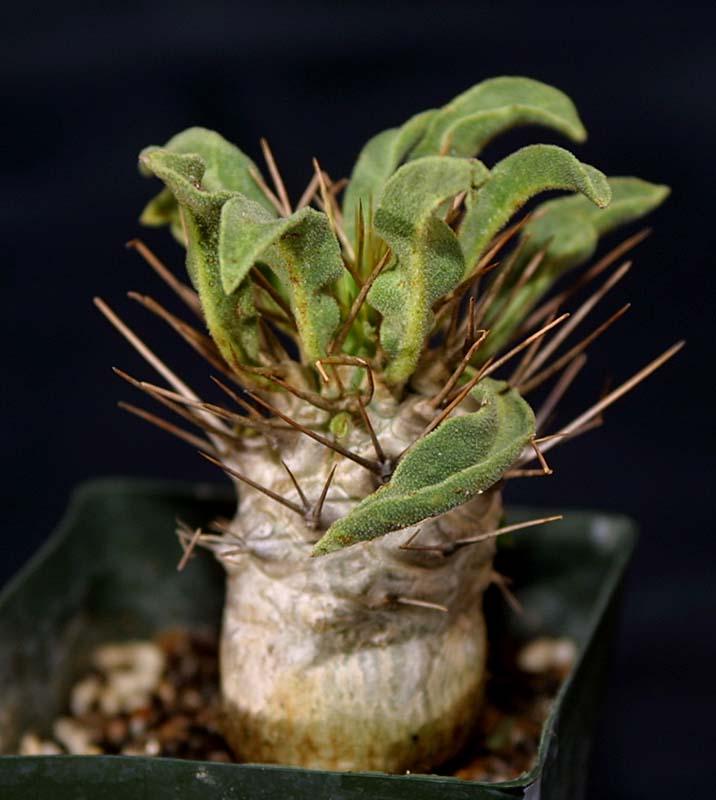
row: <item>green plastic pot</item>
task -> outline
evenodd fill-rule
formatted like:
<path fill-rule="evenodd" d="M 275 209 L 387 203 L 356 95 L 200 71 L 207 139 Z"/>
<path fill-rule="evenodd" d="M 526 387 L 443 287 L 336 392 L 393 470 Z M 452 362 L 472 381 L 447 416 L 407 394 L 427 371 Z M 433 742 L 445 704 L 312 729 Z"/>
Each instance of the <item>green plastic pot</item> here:
<path fill-rule="evenodd" d="M 634 524 L 622 517 L 574 510 L 559 524 L 531 530 L 514 537 L 500 552 L 498 568 L 514 579 L 515 592 L 528 613 L 518 617 L 502 604 L 493 604 L 491 627 L 519 640 L 536 635 L 569 636 L 578 641 L 579 657 L 556 700 L 543 729 L 538 758 L 531 772 L 514 781 L 497 784 L 470 782 L 443 776 L 321 772 L 280 766 L 227 764 L 141 757 L 99 756 L 0 756 L 0 799 L 5 800 L 165 800 L 214 800 L 398 800 L 476 800 L 519 797 L 535 800 L 576 800 L 583 796 L 592 731 L 600 707 L 611 644 L 614 636 L 621 583 L 635 540 Z M 22 731 L 29 728 L 44 733 L 62 710 L 73 678 L 84 668 L 92 647 L 102 641 L 149 636 L 159 629 L 178 624 L 219 624 L 224 583 L 220 569 L 209 556 L 194 559 L 187 570 L 177 574 L 178 546 L 173 532 L 177 515 L 194 525 L 232 512 L 230 493 L 220 487 L 118 479 L 89 483 L 78 490 L 61 527 L 0 596 L 0 753 L 11 753 Z M 545 511 L 511 508 L 509 522 L 544 515 Z"/>

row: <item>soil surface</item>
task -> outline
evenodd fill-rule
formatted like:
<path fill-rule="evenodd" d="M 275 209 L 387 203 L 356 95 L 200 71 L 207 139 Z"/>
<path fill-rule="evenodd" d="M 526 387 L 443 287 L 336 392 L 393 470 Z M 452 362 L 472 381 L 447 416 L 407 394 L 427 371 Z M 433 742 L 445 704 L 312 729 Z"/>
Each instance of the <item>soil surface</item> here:
<path fill-rule="evenodd" d="M 50 738 L 27 731 L 20 744 L 20 754 L 55 754 L 60 753 L 145 755 L 227 762 L 235 760 L 221 734 L 222 717 L 218 681 L 217 638 L 211 633 L 181 629 L 165 630 L 152 641 L 109 643 L 93 652 L 92 669 L 74 684 L 65 714 L 54 721 Z M 516 779 L 533 765 L 537 752 L 541 730 L 553 700 L 575 657 L 575 647 L 570 640 L 539 638 L 519 647 L 492 647 L 485 704 L 472 740 L 461 757 L 436 772 L 471 780 L 495 782 Z"/>

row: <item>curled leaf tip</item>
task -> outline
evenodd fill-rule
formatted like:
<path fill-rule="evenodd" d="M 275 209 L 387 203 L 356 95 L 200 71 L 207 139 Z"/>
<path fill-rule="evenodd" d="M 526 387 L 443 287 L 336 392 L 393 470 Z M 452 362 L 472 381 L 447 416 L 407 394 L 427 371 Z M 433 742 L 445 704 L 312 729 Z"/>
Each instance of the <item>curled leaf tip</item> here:
<path fill-rule="evenodd" d="M 539 300 L 544 296 L 563 273 L 585 263 L 595 254 L 600 237 L 649 213 L 662 203 L 670 193 L 669 187 L 652 183 L 633 177 L 609 177 L 607 181 L 611 190 L 611 201 L 604 205 L 605 196 L 598 197 L 599 203 L 595 205 L 593 199 L 581 194 L 575 194 L 546 201 L 537 207 L 537 212 L 522 230 L 519 253 L 509 279 L 503 286 L 486 318 L 486 324 L 493 326 L 491 336 L 482 352 L 484 356 L 488 356 L 503 346 Z M 513 288 L 532 258 L 540 251 L 544 251 L 538 274 L 513 296 Z"/>
<path fill-rule="evenodd" d="M 490 176 L 474 201 L 468 198 L 467 209 L 459 233 L 467 269 L 472 268 L 491 240 L 520 208 L 533 197 L 543 192 L 557 189 L 580 193 L 598 207 L 607 207 L 611 199 L 611 189 L 605 175 L 595 168 L 581 162 L 572 154 L 560 147 L 552 145 L 531 145 L 518 150 L 498 163 L 490 172 Z"/>
<path fill-rule="evenodd" d="M 528 78 L 517 76 L 503 76 L 485 80 L 459 95 L 434 114 L 424 135 L 410 157 L 418 157 L 433 153 L 445 153 L 458 156 L 478 155 L 491 140 L 514 127 L 529 125 L 538 125 L 555 130 L 575 142 L 583 142 L 588 135 L 573 103 L 567 95 L 550 85 Z"/>

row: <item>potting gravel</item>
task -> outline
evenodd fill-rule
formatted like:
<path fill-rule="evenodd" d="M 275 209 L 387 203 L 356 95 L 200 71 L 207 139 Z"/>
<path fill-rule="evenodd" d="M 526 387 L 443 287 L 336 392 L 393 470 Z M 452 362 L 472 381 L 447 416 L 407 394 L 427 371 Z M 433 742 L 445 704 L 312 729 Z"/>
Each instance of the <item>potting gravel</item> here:
<path fill-rule="evenodd" d="M 65 714 L 54 721 L 51 736 L 40 736 L 35 730 L 24 733 L 19 746 L 20 755 L 83 754 L 123 754 L 227 762 L 235 761 L 221 733 L 222 719 L 218 672 L 218 641 L 216 635 L 207 631 L 174 628 L 163 631 L 151 641 L 110 642 L 96 649 L 92 655 L 92 668 L 73 685 Z M 536 756 L 541 730 L 552 702 L 575 657 L 575 646 L 569 639 L 536 638 L 522 647 L 492 647 L 485 703 L 475 734 L 464 754 L 437 772 L 471 780 L 494 782 L 514 779 L 530 768 Z"/>

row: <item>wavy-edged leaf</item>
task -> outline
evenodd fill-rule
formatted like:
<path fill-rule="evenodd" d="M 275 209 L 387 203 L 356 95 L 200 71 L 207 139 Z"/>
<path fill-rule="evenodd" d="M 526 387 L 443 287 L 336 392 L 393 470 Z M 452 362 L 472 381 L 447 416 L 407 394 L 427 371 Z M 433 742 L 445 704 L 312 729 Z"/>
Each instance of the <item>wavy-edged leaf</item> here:
<path fill-rule="evenodd" d="M 338 326 L 340 315 L 337 303 L 325 290 L 342 275 L 344 270 L 339 244 L 324 213 L 307 207 L 286 218 L 274 219 L 261 206 L 237 194 L 222 206 L 219 243 L 220 274 L 224 291 L 228 293 L 235 291 L 245 279 L 252 266 L 259 260 L 266 261 L 289 289 L 291 307 L 297 322 L 302 347 L 308 360 L 313 361 L 325 355 L 327 345 Z"/>
<path fill-rule="evenodd" d="M 586 131 L 570 98 L 558 89 L 536 80 L 517 76 L 504 76 L 485 80 L 459 95 L 433 115 L 424 136 L 411 154 L 411 159 L 436 153 L 458 156 L 477 156 L 490 140 L 511 128 L 522 125 L 539 125 L 556 130 L 577 143 L 586 140 Z"/>
<path fill-rule="evenodd" d="M 207 192 L 219 192 L 223 191 L 238 192 L 264 207 L 275 216 L 275 211 L 251 175 L 251 170 L 258 170 L 252 160 L 237 147 L 225 139 L 215 131 L 199 127 L 192 127 L 177 134 L 167 142 L 163 149 L 178 154 L 199 156 L 204 164 L 202 185 Z M 169 224 L 175 237 L 185 245 L 177 204 L 171 191 L 163 190 L 148 203 L 139 219 L 142 224 L 153 227 Z"/>
<path fill-rule="evenodd" d="M 611 190 L 605 176 L 597 169 L 581 162 L 573 155 L 562 148 L 552 145 L 532 145 L 521 149 L 502 160 L 491 169 L 489 179 L 477 194 L 476 199 L 467 198 L 467 209 L 458 233 L 464 254 L 467 269 L 471 270 L 494 236 L 526 202 L 539 193 L 549 190 L 565 190 L 579 192 L 600 208 L 606 207 L 611 200 Z"/>
<path fill-rule="evenodd" d="M 545 262 L 550 265 L 554 265 L 560 272 L 579 265 L 592 255 L 599 237 L 623 225 L 645 216 L 661 204 L 668 196 L 670 190 L 667 186 L 651 183 L 635 177 L 609 177 L 608 182 L 612 192 L 611 201 L 606 208 L 599 208 L 583 196 L 577 195 L 553 199 L 540 205 L 535 216 L 523 229 L 521 236 L 525 241 L 525 250 L 521 262 L 525 264 L 533 254 L 546 247 Z"/>
<path fill-rule="evenodd" d="M 381 330 L 381 343 L 390 360 L 385 372 L 386 381 L 399 384 L 408 378 L 416 366 L 433 321 L 432 304 L 460 282 L 465 271 L 464 259 L 457 237 L 450 227 L 433 213 L 443 202 L 465 191 L 473 191 L 487 179 L 488 171 L 479 161 L 433 156 L 411 162 L 401 167 L 387 183 L 380 204 L 375 213 L 374 228 L 391 247 L 396 260 L 395 268 L 378 276 L 368 296 L 368 302 L 383 315 Z"/>
<path fill-rule="evenodd" d="M 365 210 L 378 204 L 383 186 L 403 161 L 433 155 L 476 156 L 491 139 L 512 127 L 531 124 L 551 128 L 578 142 L 586 140 L 586 132 L 572 101 L 560 90 L 536 80 L 515 76 L 503 76 L 483 81 L 456 97 L 444 107 L 423 112 L 412 117 L 403 126 L 386 130 L 369 140 L 359 155 L 346 191 L 343 206 L 344 225 L 349 236 L 354 239 L 356 210 L 360 199 Z"/>
<path fill-rule="evenodd" d="M 437 516 L 465 503 L 494 484 L 513 463 L 534 434 L 535 422 L 532 410 L 516 391 L 503 382 L 486 378 L 470 393 L 481 406 L 477 411 L 449 419 L 410 448 L 398 465 L 389 483 L 364 499 L 350 513 L 333 524 L 315 546 L 313 555 L 323 555 L 356 543 L 376 538 L 389 532 L 417 524 L 426 519 Z"/>
<path fill-rule="evenodd" d="M 361 202 L 364 210 L 376 207 L 385 183 L 403 162 L 422 134 L 435 111 L 429 110 L 415 115 L 401 126 L 383 131 L 370 139 L 360 152 L 351 175 L 350 181 L 344 195 L 342 211 L 344 228 L 351 241 L 355 238 L 355 220 L 359 202 Z"/>
<path fill-rule="evenodd" d="M 562 197 L 541 204 L 532 220 L 528 222 L 521 234 L 522 242 L 518 259 L 510 274 L 510 280 L 503 288 L 486 319 L 488 325 L 499 315 L 482 355 L 489 355 L 500 348 L 510 336 L 515 327 L 524 321 L 525 316 L 563 273 L 584 263 L 594 254 L 600 237 L 621 226 L 641 218 L 659 206 L 669 195 L 669 188 L 633 177 L 609 177 L 608 181 L 612 191 L 612 198 L 608 207 L 601 209 L 581 195 Z M 511 298 L 509 307 L 503 309 L 503 302 L 531 258 L 541 250 L 545 251 L 538 273 Z"/>
<path fill-rule="evenodd" d="M 198 291 L 205 319 L 210 333 L 227 363 L 237 366 L 258 363 L 259 343 L 257 320 L 250 285 L 246 282 L 229 293 L 225 292 L 221 283 L 219 255 L 219 230 L 222 206 L 235 195 L 227 191 L 205 191 L 203 182 L 205 171 L 204 161 L 200 156 L 179 154 L 160 148 L 147 148 L 140 154 L 140 162 L 145 171 L 161 179 L 171 192 L 176 202 L 182 230 L 187 246 L 187 269 L 193 285 Z"/>

